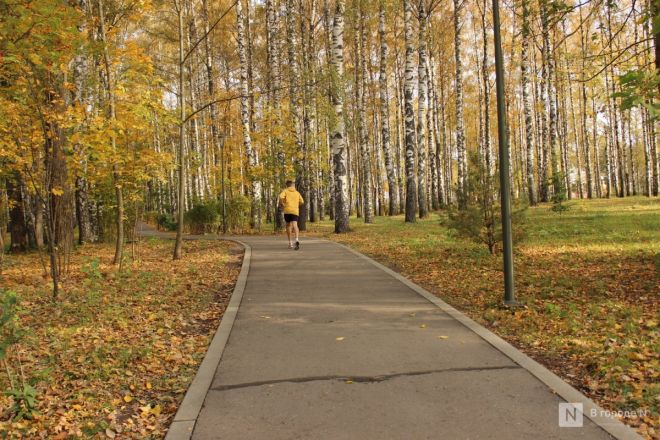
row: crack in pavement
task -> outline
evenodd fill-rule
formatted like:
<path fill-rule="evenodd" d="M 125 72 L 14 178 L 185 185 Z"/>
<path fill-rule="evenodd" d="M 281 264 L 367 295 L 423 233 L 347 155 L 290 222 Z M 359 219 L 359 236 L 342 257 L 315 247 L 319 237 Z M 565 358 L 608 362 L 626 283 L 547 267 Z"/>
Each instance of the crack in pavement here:
<path fill-rule="evenodd" d="M 450 368 L 396 373 L 374 376 L 340 376 L 336 375 L 316 376 L 259 381 L 235 384 L 224 385 L 220 385 L 210 388 L 214 391 L 226 391 L 245 388 L 257 387 L 282 383 L 303 383 L 319 381 L 351 381 L 357 383 L 377 383 L 400 377 L 409 377 L 450 372 L 463 372 L 484 371 L 499 370 L 520 369 L 520 365 L 510 365 L 508 366 L 476 367 Z"/>

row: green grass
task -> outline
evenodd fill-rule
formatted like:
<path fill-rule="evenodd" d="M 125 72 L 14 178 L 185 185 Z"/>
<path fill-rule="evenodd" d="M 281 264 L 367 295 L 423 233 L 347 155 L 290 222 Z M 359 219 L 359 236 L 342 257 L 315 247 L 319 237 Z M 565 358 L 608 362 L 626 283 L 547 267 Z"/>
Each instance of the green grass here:
<path fill-rule="evenodd" d="M 603 247 L 616 246 L 626 250 L 646 250 L 650 248 L 658 250 L 660 245 L 660 199 L 636 197 L 623 199 L 587 200 L 568 202 L 570 210 L 562 214 L 554 213 L 545 205 L 529 209 L 526 243 L 535 244 L 546 244 L 576 247 Z"/>
<path fill-rule="evenodd" d="M 551 211 L 549 205 L 545 204 L 529 208 L 526 214 L 525 237 L 520 245 L 541 245 L 606 248 L 614 246 L 622 250 L 660 250 L 660 199 L 656 198 L 634 197 L 635 198 L 568 201 L 569 210 L 561 214 Z M 427 219 L 418 219 L 415 224 L 405 223 L 402 215 L 387 217 L 374 217 L 374 224 L 365 224 L 361 218 L 351 217 L 351 234 L 367 234 L 371 237 L 389 237 L 388 243 L 405 243 L 415 248 L 429 248 L 437 245 L 464 246 L 465 242 L 456 236 L 454 232 L 441 225 L 439 219 L 445 215 L 441 212 L 431 214 Z M 309 224 L 311 232 L 328 234 L 333 231 L 334 222 L 327 220 Z"/>

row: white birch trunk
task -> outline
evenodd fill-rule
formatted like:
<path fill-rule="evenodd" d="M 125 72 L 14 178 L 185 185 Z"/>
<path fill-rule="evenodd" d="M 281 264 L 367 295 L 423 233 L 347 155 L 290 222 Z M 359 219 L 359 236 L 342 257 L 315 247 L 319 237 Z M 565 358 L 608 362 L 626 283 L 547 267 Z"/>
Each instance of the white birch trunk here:
<path fill-rule="evenodd" d="M 386 172 L 388 183 L 389 205 L 389 215 L 393 215 L 398 214 L 399 208 L 399 202 L 396 171 L 393 161 L 390 136 L 389 109 L 389 100 L 387 82 L 387 60 L 388 48 L 385 36 L 385 29 L 386 17 L 385 13 L 384 0 L 380 0 L 379 15 L 380 57 L 379 76 L 380 108 L 382 145 Z"/>
<path fill-rule="evenodd" d="M 404 92 L 405 124 L 405 135 L 406 157 L 405 163 L 406 175 L 406 201 L 405 222 L 416 222 L 417 194 L 415 172 L 415 126 L 413 104 L 414 82 L 414 59 L 412 17 L 412 9 L 410 0 L 404 0 L 405 56 L 405 77 Z"/>
<path fill-rule="evenodd" d="M 331 121 L 331 143 L 334 179 L 335 223 L 335 232 L 340 233 L 349 231 L 349 191 L 348 172 L 347 149 L 345 139 L 345 128 L 343 110 L 343 43 L 344 21 L 344 0 L 336 0 L 336 7 L 332 32 L 331 89 L 331 103 L 334 109 L 334 117 Z"/>
<path fill-rule="evenodd" d="M 248 82 L 248 66 L 245 21 L 243 10 L 242 0 L 240 0 L 236 3 L 237 23 L 237 37 L 240 68 L 240 84 L 241 96 L 240 100 L 241 114 L 241 121 L 243 133 L 243 144 L 248 160 L 248 177 L 251 183 L 251 194 L 252 199 L 251 208 L 251 225 L 253 229 L 261 229 L 260 195 L 261 197 L 261 180 L 255 175 L 258 164 L 258 156 L 252 144 L 250 129 L 250 117 L 249 98 L 250 92 Z"/>
<path fill-rule="evenodd" d="M 455 52 L 455 94 L 456 116 L 456 147 L 458 163 L 458 176 L 457 197 L 460 209 L 467 207 L 468 175 L 468 168 L 465 136 L 463 106 L 463 89 L 461 49 L 462 11 L 463 4 L 463 0 L 454 0 L 454 26 L 455 36 L 454 40 Z"/>
<path fill-rule="evenodd" d="M 427 109 L 428 79 L 426 66 L 427 58 L 427 45 L 426 41 L 427 35 L 428 20 L 426 8 L 426 0 L 419 0 L 418 7 L 418 18 L 419 28 L 418 39 L 418 103 L 417 134 L 417 169 L 418 199 L 419 217 L 424 218 L 428 216 L 427 195 L 427 163 L 426 115 Z"/>

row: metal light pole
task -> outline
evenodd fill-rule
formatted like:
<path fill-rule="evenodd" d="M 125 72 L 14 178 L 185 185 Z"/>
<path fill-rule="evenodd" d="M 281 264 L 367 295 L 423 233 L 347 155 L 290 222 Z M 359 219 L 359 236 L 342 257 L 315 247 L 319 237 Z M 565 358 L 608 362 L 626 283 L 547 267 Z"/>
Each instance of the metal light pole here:
<path fill-rule="evenodd" d="M 506 126 L 506 109 L 504 93 L 504 83 L 503 60 L 500 29 L 499 4 L 498 0 L 493 0 L 494 43 L 495 47 L 496 69 L 496 86 L 498 125 L 500 186 L 501 198 L 501 210 L 503 241 L 504 283 L 505 290 L 504 301 L 505 305 L 515 305 L 513 262 L 511 217 L 509 171 L 509 147 Z"/>

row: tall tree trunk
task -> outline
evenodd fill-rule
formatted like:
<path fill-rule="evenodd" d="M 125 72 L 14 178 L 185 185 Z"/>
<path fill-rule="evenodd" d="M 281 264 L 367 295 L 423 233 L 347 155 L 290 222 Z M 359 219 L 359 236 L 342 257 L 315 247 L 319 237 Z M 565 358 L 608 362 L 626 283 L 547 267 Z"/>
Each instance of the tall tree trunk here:
<path fill-rule="evenodd" d="M 78 243 L 81 244 L 95 241 L 94 239 L 90 215 L 88 196 L 88 183 L 83 177 L 77 176 L 75 180 L 76 187 L 75 196 L 76 215 L 78 226 Z"/>
<path fill-rule="evenodd" d="M 406 203 L 404 177 L 406 163 L 402 164 L 402 159 L 404 156 L 403 151 L 405 143 L 405 130 L 403 118 L 404 111 L 402 85 L 402 80 L 400 76 L 399 59 L 399 55 L 397 50 L 395 57 L 395 94 L 396 104 L 395 108 L 396 136 L 396 150 L 395 154 L 396 158 L 397 174 L 397 184 L 399 196 L 399 213 L 405 212 Z"/>
<path fill-rule="evenodd" d="M 455 52 L 455 94 L 456 116 L 456 147 L 458 162 L 458 181 L 457 198 L 460 209 L 466 209 L 468 200 L 468 168 L 465 138 L 463 107 L 463 89 L 461 49 L 462 12 L 463 0 L 454 0 L 454 28 L 455 36 L 454 40 Z"/>
<path fill-rule="evenodd" d="M 345 139 L 345 128 L 343 110 L 343 43 L 344 21 L 344 0 L 336 0 L 336 6 L 332 34 L 331 93 L 331 102 L 334 108 L 334 117 L 331 122 L 331 140 L 334 180 L 335 220 L 335 233 L 341 233 L 349 231 L 349 193 L 348 170 L 347 151 Z"/>
<path fill-rule="evenodd" d="M 435 145 L 430 148 L 435 148 L 436 173 L 437 185 L 437 197 L 438 209 L 446 205 L 445 192 L 444 162 L 445 158 L 443 153 L 446 140 L 444 130 L 444 119 L 443 122 L 443 131 L 440 130 L 440 115 L 437 88 L 436 62 L 431 55 L 430 66 L 430 88 L 432 95 L 432 120 L 433 136 Z"/>
<path fill-rule="evenodd" d="M 598 198 L 602 198 L 602 187 L 601 168 L 600 151 L 598 141 L 598 114 L 596 108 L 596 103 L 593 86 L 591 88 L 591 102 L 592 126 L 592 142 L 594 146 L 594 154 L 595 164 L 594 168 L 595 172 L 596 192 Z M 609 169 L 608 171 L 607 183 L 608 191 L 608 198 L 609 196 Z"/>
<path fill-rule="evenodd" d="M 389 215 L 394 215 L 398 214 L 399 208 L 399 202 L 396 169 L 393 160 L 390 137 L 389 108 L 389 100 L 387 82 L 387 60 L 388 48 L 385 33 L 386 16 L 385 11 L 384 0 L 380 0 L 379 5 L 379 26 L 380 48 L 379 82 L 380 102 L 380 109 L 383 153 L 388 183 L 389 205 Z"/>
<path fill-rule="evenodd" d="M 261 188 L 261 180 L 255 175 L 258 164 L 258 156 L 256 151 L 252 144 L 251 136 L 250 111 L 250 92 L 248 78 L 248 69 L 247 46 L 245 26 L 245 18 L 243 12 L 242 0 L 239 0 L 236 4 L 237 18 L 237 38 L 240 68 L 240 77 L 241 97 L 240 101 L 241 109 L 241 120 L 243 132 L 243 144 L 248 160 L 248 176 L 251 183 L 251 228 L 259 230 L 261 227 L 261 208 L 260 204 Z"/>
<path fill-rule="evenodd" d="M 93 233 L 91 219 L 91 212 L 89 208 L 88 193 L 89 185 L 86 179 L 87 161 L 87 157 L 80 150 L 80 145 L 76 144 L 74 147 L 74 151 L 80 164 L 81 170 L 77 172 L 75 179 L 75 198 L 76 218 L 78 225 L 78 241 L 80 245 L 87 242 L 92 242 L 96 240 Z M 81 49 L 74 59 L 73 77 L 73 82 L 75 87 L 70 96 L 72 103 L 80 108 L 85 108 L 86 104 L 84 97 L 86 87 L 85 79 L 89 69 L 88 55 Z M 39 218 L 40 225 L 35 230 L 36 241 L 39 247 L 43 246 L 43 205 L 37 197 L 36 204 L 35 217 Z M 81 21 L 78 26 L 78 31 L 82 34 L 88 34 L 87 24 L 90 20 L 85 21 Z M 86 0 L 80 0 L 78 4 L 81 10 L 89 15 L 89 6 Z"/>
<path fill-rule="evenodd" d="M 304 174 L 305 173 L 303 161 L 306 155 L 304 138 L 303 113 L 301 99 L 299 63 L 296 50 L 299 46 L 295 26 L 296 20 L 300 13 L 297 9 L 294 0 L 286 0 L 286 27 L 288 55 L 289 75 L 289 88 L 290 110 L 294 126 L 294 132 L 296 148 L 299 158 L 295 160 L 296 176 L 296 186 L 301 193 L 305 193 L 304 183 L 305 179 Z M 307 210 L 307 205 L 300 206 L 300 212 L 298 224 L 300 230 L 306 230 Z"/>
<path fill-rule="evenodd" d="M 415 175 L 415 124 L 413 110 L 414 76 L 414 53 L 413 44 L 412 13 L 411 0 L 404 0 L 405 55 L 405 81 L 404 96 L 405 118 L 405 134 L 406 156 L 405 166 L 406 170 L 406 199 L 405 222 L 416 222 L 417 194 Z"/>
<path fill-rule="evenodd" d="M 8 228 L 10 235 L 10 252 L 14 253 L 27 251 L 28 245 L 28 231 L 26 223 L 26 219 L 24 209 L 23 196 L 21 186 L 18 181 L 19 177 L 18 173 L 14 173 L 14 177 L 17 181 L 13 181 L 11 177 L 6 180 L 7 196 L 10 202 L 9 207 L 9 223 Z"/>
<path fill-rule="evenodd" d="M 356 36 L 358 49 L 356 64 L 357 63 L 356 81 L 358 116 L 358 133 L 361 156 L 361 174 L 362 178 L 361 191 L 362 203 L 365 223 L 373 223 L 373 206 L 370 157 L 369 150 L 369 142 L 366 115 L 366 41 L 365 22 L 363 6 L 363 0 L 359 0 L 358 11 L 358 35 Z"/>
<path fill-rule="evenodd" d="M 645 193 L 649 198 L 653 192 L 653 183 L 652 160 L 649 135 L 648 130 L 649 123 L 648 122 L 649 117 L 647 108 L 642 110 L 643 118 L 642 126 L 643 132 L 644 159 L 645 169 Z"/>
<path fill-rule="evenodd" d="M 548 8 L 547 0 L 541 0 L 541 10 L 542 32 L 543 43 L 546 72 L 546 107 L 548 110 L 547 118 L 548 122 L 547 149 L 550 152 L 553 195 L 558 196 L 563 193 L 563 181 L 560 175 L 559 166 L 559 156 L 557 142 L 557 131 L 556 82 L 554 64 L 554 49 L 550 35 L 550 26 L 551 14 Z M 548 197 L 546 193 L 544 201 L 547 201 Z"/>
<path fill-rule="evenodd" d="M 538 98 L 541 102 L 540 120 L 540 144 L 539 153 L 540 164 L 539 181 L 539 200 L 547 203 L 550 199 L 550 191 L 549 186 L 550 176 L 548 162 L 550 157 L 549 102 L 551 100 L 550 85 L 550 79 L 548 63 L 549 55 L 549 33 L 547 11 L 546 5 L 547 0 L 539 0 L 542 26 L 541 28 L 542 36 L 541 67 L 541 78 L 539 86 L 539 94 Z"/>
<path fill-rule="evenodd" d="M 522 26 L 521 59 L 521 75 L 522 97 L 523 108 L 525 127 L 526 169 L 527 181 L 527 193 L 530 205 L 536 205 L 537 201 L 534 162 L 533 124 L 532 117 L 532 110 L 530 101 L 529 82 L 529 40 L 530 36 L 529 7 L 528 0 L 522 0 L 522 17 L 523 21 Z"/>
<path fill-rule="evenodd" d="M 581 58 L 581 63 L 582 77 L 580 83 L 581 102 L 580 111 L 582 115 L 581 127 L 582 141 L 584 149 L 586 178 L 587 182 L 587 197 L 590 199 L 594 197 L 593 168 L 587 124 L 587 106 L 588 106 L 585 77 L 586 73 L 586 33 L 584 29 L 588 24 L 583 21 L 582 12 L 582 8 L 579 8 L 580 20 L 580 36 Z"/>
<path fill-rule="evenodd" d="M 111 138 L 111 147 L 113 154 L 116 154 L 116 136 L 115 129 L 117 120 L 116 115 L 114 85 L 105 26 L 104 4 L 103 0 L 98 0 L 100 28 L 100 38 L 103 43 L 103 52 L 104 64 L 106 75 L 106 87 L 108 96 L 109 108 L 109 115 L 113 129 L 110 134 Z M 117 164 L 113 164 L 113 181 L 115 188 L 115 194 L 117 206 L 116 217 L 116 238 L 114 259 L 113 264 L 120 264 L 123 256 L 124 226 L 123 228 L 124 206 L 122 188 L 119 171 Z"/>
<path fill-rule="evenodd" d="M 605 84 L 607 92 L 607 102 L 609 121 L 613 128 L 613 132 L 610 132 L 611 138 L 610 145 L 610 149 L 612 165 L 613 179 L 615 183 L 615 189 L 618 197 L 625 197 L 624 168 L 624 164 L 622 156 L 622 150 L 619 135 L 619 120 L 616 100 L 611 96 L 615 91 L 615 76 L 612 57 L 607 55 L 606 60 L 610 65 L 605 74 Z M 603 28 L 603 44 L 610 43 L 603 49 L 610 53 L 613 43 L 613 35 L 611 27 L 611 6 L 608 2 L 606 10 L 605 25 Z"/>
<path fill-rule="evenodd" d="M 632 191 L 632 195 L 637 196 L 637 188 L 638 172 L 634 155 L 633 149 L 632 126 L 632 121 L 631 123 L 632 116 L 630 111 L 628 111 L 628 117 L 626 120 L 628 139 L 628 155 L 630 174 L 630 190 Z"/>
<path fill-rule="evenodd" d="M 436 139 L 437 133 L 435 129 L 436 115 L 434 109 L 433 101 L 435 97 L 433 82 L 433 74 L 431 64 L 433 58 L 429 55 L 427 58 L 425 67 L 427 79 L 428 99 L 428 108 L 426 114 L 426 122 L 427 142 L 429 154 L 429 163 L 430 165 L 429 180 L 430 189 L 429 194 L 429 204 L 433 210 L 438 210 L 440 206 L 438 183 L 438 169 L 437 149 L 436 147 L 437 143 Z"/>
<path fill-rule="evenodd" d="M 443 159 L 441 163 L 443 182 L 441 186 L 445 189 L 442 198 L 445 205 L 450 205 L 452 200 L 451 194 L 452 178 L 452 160 L 450 152 L 451 148 L 450 145 L 451 141 L 447 131 L 446 97 L 445 94 L 445 76 L 441 74 L 439 79 L 440 99 L 440 113 L 439 117 L 440 129 L 442 140 L 442 151 L 441 155 Z"/>
<path fill-rule="evenodd" d="M 583 190 L 582 167 L 580 151 L 580 139 L 578 133 L 578 124 L 575 112 L 575 106 L 573 100 L 573 94 L 572 81 L 569 74 L 567 79 L 569 92 L 569 103 L 573 128 L 573 132 L 574 146 L 576 159 L 577 181 L 578 196 L 580 199 L 584 198 Z M 570 186 L 569 188 L 569 194 L 570 192 Z"/>
<path fill-rule="evenodd" d="M 313 101 L 311 84 L 314 80 L 314 68 L 310 53 L 315 53 L 313 46 L 313 38 L 314 26 L 316 22 L 315 14 L 316 0 L 311 0 L 309 4 L 309 10 L 305 10 L 306 2 L 300 2 L 301 19 L 300 20 L 303 74 L 301 76 L 301 83 L 303 95 L 303 105 L 302 109 L 303 119 L 303 149 L 298 153 L 302 155 L 300 165 L 299 178 L 302 185 L 300 191 L 306 201 L 302 214 L 304 218 L 299 224 L 300 230 L 306 230 L 306 220 L 314 221 L 316 199 L 311 195 L 315 189 L 312 183 L 312 177 L 314 172 L 312 159 L 315 147 L 315 140 L 313 136 L 314 128 L 316 122 L 312 108 Z"/>
<path fill-rule="evenodd" d="M 426 119 L 428 87 L 428 78 L 426 66 L 427 62 L 427 45 L 426 41 L 427 37 L 428 17 L 426 9 L 426 0 L 419 0 L 418 7 L 418 21 L 419 25 L 418 44 L 418 108 L 417 131 L 417 156 L 418 160 L 417 167 L 418 201 L 419 217 L 424 218 L 428 216 L 427 195 L 427 142 L 425 129 L 427 123 Z"/>
<path fill-rule="evenodd" d="M 491 185 L 492 176 L 494 172 L 494 162 L 492 149 L 492 145 L 490 137 L 490 89 L 489 80 L 488 57 L 488 45 L 486 16 L 487 10 L 487 0 L 485 0 L 481 13 L 481 23 L 483 50 L 482 65 L 482 76 L 484 97 L 483 126 L 483 149 L 485 164 L 486 190 L 489 198 L 492 194 Z"/>
<path fill-rule="evenodd" d="M 278 124 L 282 116 L 280 101 L 282 96 L 280 92 L 281 83 L 280 56 L 280 35 L 278 25 L 277 8 L 275 4 L 275 0 L 266 0 L 267 20 L 267 58 L 269 73 L 268 83 L 269 91 L 269 107 L 270 117 L 272 121 L 271 126 Z M 278 134 L 273 134 L 271 129 L 269 132 L 273 159 L 275 163 L 276 170 L 276 183 L 283 188 L 286 179 L 285 172 L 285 157 L 282 148 L 282 140 Z M 284 216 L 283 211 L 279 204 L 278 200 L 275 196 L 271 202 L 274 206 L 275 214 L 275 230 L 278 231 L 282 230 L 284 226 Z M 278 191 L 274 191 L 274 195 L 277 196 Z"/>
<path fill-rule="evenodd" d="M 177 229 L 173 259 L 178 261 L 182 256 L 183 226 L 185 209 L 186 171 L 186 157 L 185 152 L 186 130 L 185 88 L 184 83 L 185 73 L 184 56 L 184 37 L 183 6 L 180 2 L 183 0 L 176 0 L 175 4 L 178 20 L 179 54 L 178 66 L 179 120 L 178 170 L 178 186 L 177 209 Z"/>

